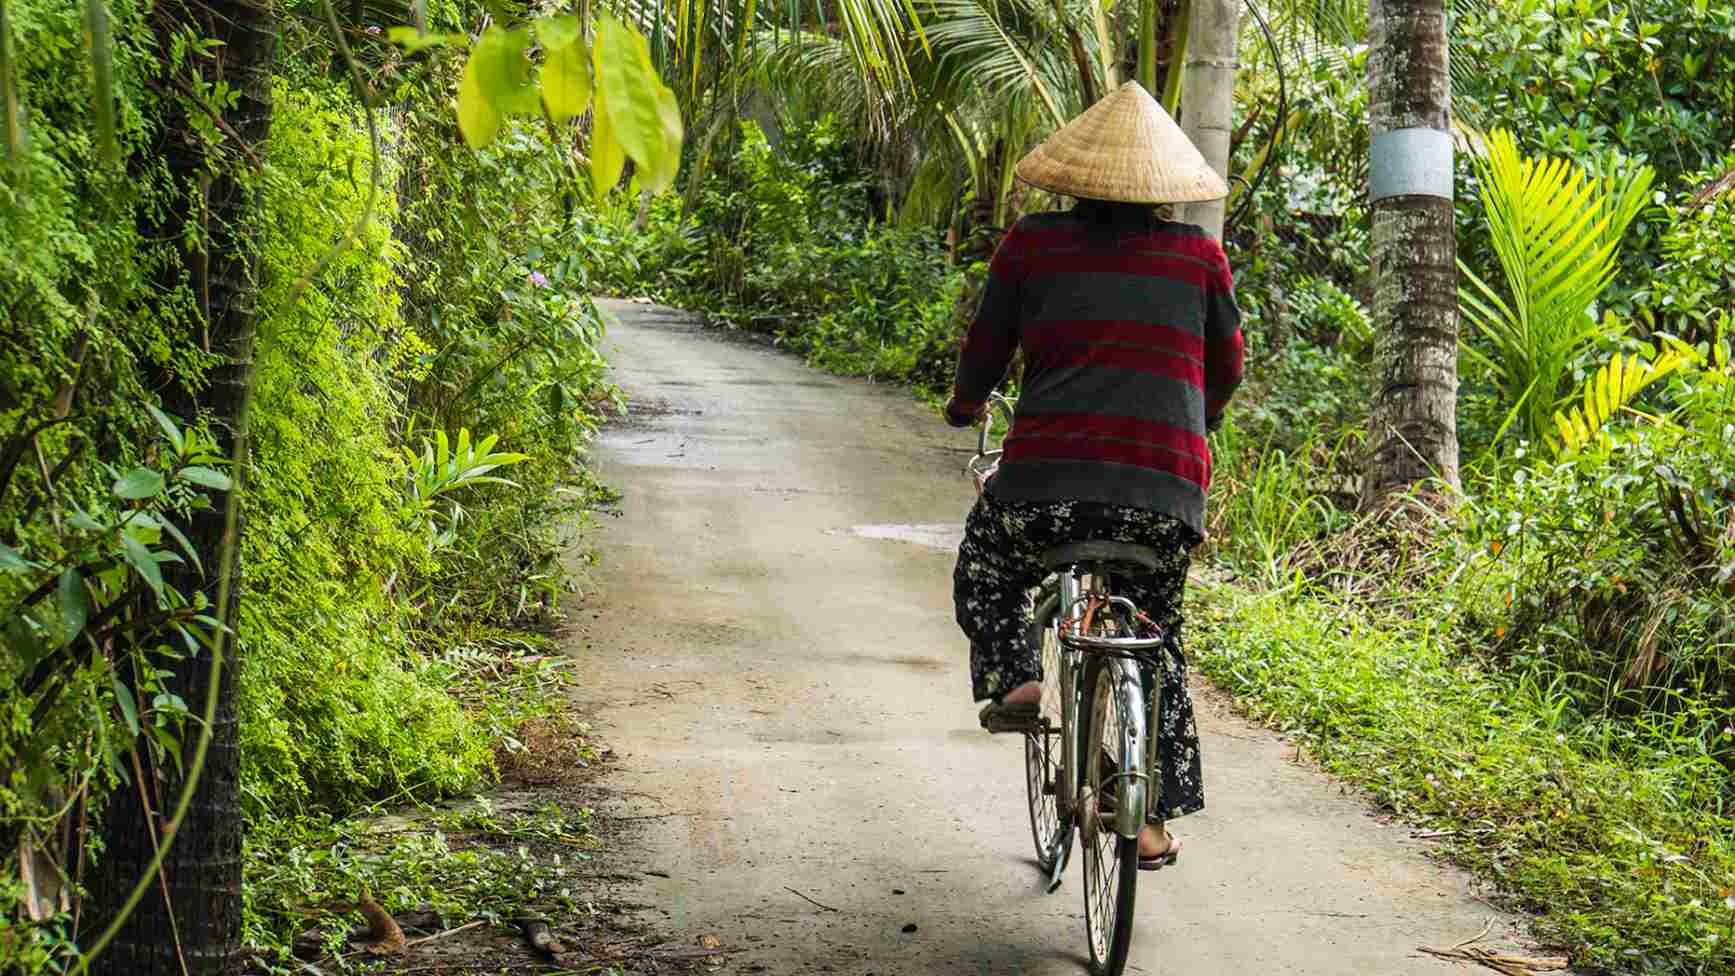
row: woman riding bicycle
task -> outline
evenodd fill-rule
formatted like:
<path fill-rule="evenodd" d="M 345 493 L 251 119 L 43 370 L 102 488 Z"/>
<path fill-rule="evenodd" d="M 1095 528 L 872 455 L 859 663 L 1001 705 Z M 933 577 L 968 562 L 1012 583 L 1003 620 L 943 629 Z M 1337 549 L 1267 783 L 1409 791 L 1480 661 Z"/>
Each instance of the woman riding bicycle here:
<path fill-rule="evenodd" d="M 980 720 L 991 731 L 1028 731 L 1037 720 L 1043 674 L 1028 637 L 1033 609 L 1029 593 L 1047 573 L 1040 557 L 1049 547 L 1091 539 L 1151 546 L 1164 555 L 1162 568 L 1145 576 L 1116 576 L 1117 594 L 1128 598 L 1170 637 L 1178 661 L 1183 593 L 1191 550 L 1202 540 L 1210 455 L 1204 435 L 1219 422 L 1242 372 L 1242 341 L 1230 267 L 1221 246 L 1201 228 L 1159 217 L 1156 205 L 1222 198 L 1227 188 L 1167 113 L 1136 83 L 1130 82 L 1058 131 L 1019 162 L 1015 175 L 1030 185 L 1078 200 L 1071 211 L 1032 214 L 1017 221 L 994 254 L 978 310 L 963 343 L 946 420 L 958 428 L 983 421 L 991 392 L 1005 378 L 1015 352 L 1023 352 L 1021 396 L 1000 464 L 968 517 L 954 578 L 957 621 L 970 640 L 974 699 L 989 699 Z M 1181 848 L 1162 821 L 1203 808 L 1198 739 L 1183 671 L 1164 673 L 1158 731 L 1162 745 L 1161 796 L 1138 840 L 1141 868 L 1170 863 Z"/>

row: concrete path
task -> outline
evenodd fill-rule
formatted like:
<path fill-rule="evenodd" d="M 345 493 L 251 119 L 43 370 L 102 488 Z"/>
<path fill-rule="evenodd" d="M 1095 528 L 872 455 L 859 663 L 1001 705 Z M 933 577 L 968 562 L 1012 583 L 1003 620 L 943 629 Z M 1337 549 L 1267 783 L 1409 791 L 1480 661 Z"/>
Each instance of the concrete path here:
<path fill-rule="evenodd" d="M 706 332 L 674 310 L 611 301 L 610 358 L 635 412 L 604 435 L 594 458 L 603 480 L 623 492 L 622 513 L 590 536 L 603 556 L 571 638 L 588 709 L 620 759 L 609 784 L 649 824 L 631 861 L 646 874 L 639 898 L 667 915 L 660 923 L 691 944 L 710 934 L 731 950 L 722 972 L 892 974 L 1080 974 L 1085 962 L 1078 858 L 1059 893 L 1043 895 L 1025 810 L 1020 742 L 979 732 L 949 595 L 954 540 L 973 493 L 961 472 L 975 435 L 951 430 L 901 391 L 815 373 L 788 356 Z M 1432 864 L 1405 828 L 1379 824 L 1359 800 L 1316 772 L 1289 762 L 1278 739 L 1229 715 L 1215 692 L 1199 690 L 1208 809 L 1174 825 L 1188 845 L 1179 867 L 1141 878 L 1131 972 L 1177 974 L 1426 974 L 1459 971 L 1415 948 L 1511 934 L 1511 922 L 1474 898 L 1462 874 Z"/>

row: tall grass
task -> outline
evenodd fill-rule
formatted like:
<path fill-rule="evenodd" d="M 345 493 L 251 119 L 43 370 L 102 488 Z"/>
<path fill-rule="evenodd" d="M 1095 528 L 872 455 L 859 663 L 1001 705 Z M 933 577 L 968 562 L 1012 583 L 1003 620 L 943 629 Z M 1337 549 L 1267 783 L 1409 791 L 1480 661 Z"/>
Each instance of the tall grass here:
<path fill-rule="evenodd" d="M 1313 437 L 1287 451 L 1269 439 L 1256 444 L 1231 415 L 1212 438 L 1213 474 L 1209 512 L 1209 532 L 1212 554 L 1233 568 L 1254 577 L 1262 587 L 1284 586 L 1289 576 L 1289 554 L 1302 543 L 1343 526 L 1348 516 L 1334 505 L 1321 473 L 1336 471 L 1347 439 L 1343 437 L 1328 445 Z"/>
<path fill-rule="evenodd" d="M 1735 826 L 1728 770 L 1712 756 L 1708 738 L 1720 734 L 1699 710 L 1621 722 L 1585 712 L 1565 677 L 1540 668 L 1492 671 L 1468 655 L 1446 615 L 1381 614 L 1305 592 L 1262 594 L 1208 584 L 1192 592 L 1193 660 L 1250 714 L 1290 734 L 1317 763 L 1364 790 L 1385 809 L 1438 831 L 1450 856 L 1498 885 L 1510 907 L 1535 913 L 1537 934 L 1570 950 L 1575 968 L 1623 973 L 1720 974 L 1735 971 Z"/>

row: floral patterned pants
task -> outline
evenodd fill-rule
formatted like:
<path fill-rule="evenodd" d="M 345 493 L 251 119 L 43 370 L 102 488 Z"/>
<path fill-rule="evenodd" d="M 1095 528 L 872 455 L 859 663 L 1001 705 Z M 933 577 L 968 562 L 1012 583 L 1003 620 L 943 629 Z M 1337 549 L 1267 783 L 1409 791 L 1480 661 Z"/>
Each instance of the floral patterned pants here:
<path fill-rule="evenodd" d="M 954 577 L 955 618 L 971 643 L 971 668 L 974 699 L 995 699 L 1021 684 L 1042 678 L 1040 658 L 1027 639 L 1034 611 L 1033 594 L 1048 572 L 1039 559 L 1047 548 L 1090 539 L 1148 545 L 1164 555 L 1164 566 L 1147 576 L 1116 576 L 1114 592 L 1138 605 L 1170 637 L 1175 664 L 1162 675 L 1162 714 L 1157 717 L 1163 786 L 1162 802 L 1152 808 L 1173 817 L 1203 808 L 1202 775 L 1194 710 L 1185 680 L 1185 661 L 1181 654 L 1182 598 L 1192 547 L 1199 541 L 1192 529 L 1172 517 L 1140 509 L 1089 502 L 1004 502 L 983 494 L 967 519 Z"/>

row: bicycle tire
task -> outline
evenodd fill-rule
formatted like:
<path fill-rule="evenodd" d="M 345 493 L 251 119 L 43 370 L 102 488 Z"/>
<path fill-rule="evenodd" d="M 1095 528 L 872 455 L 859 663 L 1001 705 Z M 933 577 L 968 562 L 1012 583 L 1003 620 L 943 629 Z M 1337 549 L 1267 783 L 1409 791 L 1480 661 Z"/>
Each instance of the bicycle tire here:
<path fill-rule="evenodd" d="M 1059 606 L 1056 588 L 1050 583 L 1038 597 L 1038 610 L 1028 638 L 1032 648 L 1039 656 L 1043 672 L 1043 693 L 1040 717 L 1051 732 L 1025 734 L 1025 761 L 1028 811 L 1038 864 L 1045 873 L 1053 870 L 1062 829 L 1070 829 L 1070 822 L 1063 823 L 1059 806 L 1061 767 L 1059 735 L 1063 733 L 1063 718 L 1060 707 L 1060 648 L 1053 624 Z"/>
<path fill-rule="evenodd" d="M 1114 725 L 1120 708 L 1113 689 L 1120 672 L 1119 661 L 1090 654 L 1086 662 L 1081 709 L 1080 739 L 1081 777 L 1079 823 L 1086 925 L 1092 976 L 1121 976 L 1128 960 L 1133 926 L 1138 867 L 1137 838 L 1122 838 L 1103 825 L 1101 798 L 1105 779 L 1104 742 L 1125 742 Z M 1127 760 L 1139 761 L 1137 757 L 1116 756 L 1117 768 L 1126 768 Z"/>

